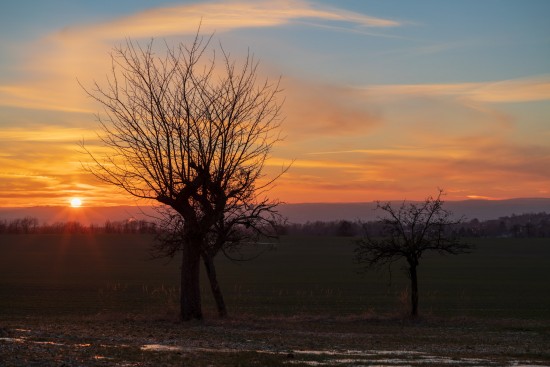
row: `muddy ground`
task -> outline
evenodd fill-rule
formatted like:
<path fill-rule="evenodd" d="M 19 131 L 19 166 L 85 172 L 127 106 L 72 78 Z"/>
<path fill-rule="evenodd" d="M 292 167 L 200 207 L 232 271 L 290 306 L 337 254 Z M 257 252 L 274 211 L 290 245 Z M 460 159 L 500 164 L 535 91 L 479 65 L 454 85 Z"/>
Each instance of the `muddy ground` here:
<path fill-rule="evenodd" d="M 221 320 L 212 318 L 201 321 L 182 323 L 170 318 L 152 318 L 146 315 L 101 314 L 87 317 L 27 318 L 0 318 L 0 366 L 255 366 L 439 366 L 443 365 L 464 366 L 550 366 L 550 321 L 500 320 L 486 320 L 467 318 L 446 319 L 433 317 L 424 317 L 414 320 L 406 318 L 360 315 L 341 317 L 306 316 L 276 317 L 239 316 Z"/>

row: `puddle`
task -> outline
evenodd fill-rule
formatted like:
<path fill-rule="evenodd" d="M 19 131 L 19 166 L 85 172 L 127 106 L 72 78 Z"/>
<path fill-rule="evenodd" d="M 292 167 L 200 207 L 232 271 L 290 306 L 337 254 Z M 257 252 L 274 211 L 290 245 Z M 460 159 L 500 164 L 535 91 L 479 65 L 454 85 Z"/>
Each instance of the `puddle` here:
<path fill-rule="evenodd" d="M 24 337 L 19 337 L 21 338 L 0 338 L 0 341 L 4 341 L 22 343 L 29 343 L 47 345 L 52 345 L 61 346 L 66 345 L 66 344 L 54 342 L 52 341 L 36 341 L 28 340 L 28 339 Z"/>
<path fill-rule="evenodd" d="M 91 344 L 89 343 L 83 343 L 79 344 L 74 344 L 74 346 L 80 348 L 84 348 L 91 347 Z"/>
<path fill-rule="evenodd" d="M 291 353 L 301 355 L 316 355 L 318 356 L 323 355 L 332 356 L 336 355 L 351 356 L 364 356 L 366 357 L 378 355 L 371 352 L 355 350 L 340 350 L 342 351 L 334 350 L 293 350 Z"/>
<path fill-rule="evenodd" d="M 5 338 L 0 338 L 0 341 L 14 342 L 19 343 L 29 343 L 41 345 L 61 346 L 65 346 L 68 344 L 50 341 L 38 341 L 30 340 L 25 337 L 13 338 L 7 338 L 3 337 Z M 72 346 L 77 347 L 89 347 L 92 345 L 87 343 L 86 343 L 84 344 L 75 344 Z"/>
<path fill-rule="evenodd" d="M 286 361 L 286 364 L 304 364 L 310 366 L 321 366 L 342 365 L 363 364 L 371 366 L 387 367 L 396 366 L 403 367 L 407 366 L 428 365 L 450 365 L 477 366 L 488 366 L 494 364 L 489 360 L 474 358 L 457 358 L 434 356 L 419 351 L 397 350 L 384 350 L 380 351 L 370 350 L 292 350 L 290 353 L 298 358 Z M 157 344 L 142 345 L 141 350 L 147 351 L 168 352 L 203 352 L 226 353 L 250 352 L 287 355 L 290 351 L 278 351 L 246 349 L 208 348 L 185 348 L 177 346 Z M 304 360 L 300 359 L 308 356 L 327 356 L 326 360 L 321 361 Z M 529 367 L 517 365 L 516 367 Z"/>
<path fill-rule="evenodd" d="M 173 346 L 157 344 L 145 344 L 147 345 L 143 345 L 140 349 L 143 351 L 149 351 L 168 352 L 174 352 L 183 351 L 183 348 L 178 346 Z"/>
<path fill-rule="evenodd" d="M 127 348 L 132 347 L 131 345 L 127 344 L 99 344 L 99 347 L 104 348 Z"/>
<path fill-rule="evenodd" d="M 395 366 L 404 367 L 409 366 L 430 365 L 439 366 L 443 365 L 478 366 L 490 366 L 496 364 L 488 359 L 472 358 L 455 358 L 443 356 L 436 356 L 417 351 L 399 350 L 383 350 L 379 351 L 373 350 L 306 350 L 278 351 L 248 349 L 206 348 L 186 348 L 178 346 L 158 344 L 147 344 L 140 347 L 143 351 L 166 352 L 202 352 L 227 353 L 250 352 L 285 355 L 291 353 L 297 358 L 290 360 L 284 362 L 289 365 L 296 364 L 304 364 L 310 366 L 337 366 L 361 364 L 373 367 L 390 367 Z M 510 367 L 550 367 L 550 366 L 523 364 L 511 362 Z M 325 360 L 320 361 L 308 360 L 302 360 L 308 356 L 326 356 Z"/>
<path fill-rule="evenodd" d="M 59 343 L 51 341 L 28 341 L 35 344 L 45 345 L 49 345 L 62 346 L 67 345 L 63 343 Z"/>
<path fill-rule="evenodd" d="M 364 350 L 366 351 L 358 350 L 293 350 L 292 352 L 295 354 L 320 355 L 336 355 L 355 356 L 370 357 L 374 356 L 395 355 L 422 355 L 426 353 L 416 351 L 396 350 L 384 350 L 380 351 L 372 350 Z"/>
<path fill-rule="evenodd" d="M 290 364 L 305 364 L 310 366 L 351 365 L 359 364 L 363 365 L 385 367 L 397 366 L 402 367 L 406 366 L 429 365 L 439 366 L 444 365 L 479 366 L 487 366 L 492 365 L 492 361 L 476 358 L 455 358 L 429 355 L 423 352 L 403 350 L 383 350 L 379 351 L 373 350 L 296 350 L 291 353 L 297 356 L 303 357 L 312 356 L 327 356 L 326 360 L 322 361 L 312 361 L 296 359 L 285 363 Z"/>
<path fill-rule="evenodd" d="M 384 350 L 382 351 L 375 351 L 371 352 L 377 355 L 421 355 L 426 353 L 416 351 L 396 350 Z"/>
<path fill-rule="evenodd" d="M 286 362 L 286 364 L 304 364 L 310 366 L 351 366 L 351 365 L 375 367 L 393 367 L 391 366 L 400 367 L 413 367 L 413 365 L 406 363 L 409 361 L 400 361 L 396 364 L 393 363 L 389 364 L 390 362 L 380 364 L 380 361 L 364 359 L 334 359 L 336 360 L 318 361 L 312 361 L 294 360 Z"/>
<path fill-rule="evenodd" d="M 115 358 L 109 357 L 108 357 L 100 355 L 95 355 L 92 357 L 96 360 L 111 360 Z"/>
<path fill-rule="evenodd" d="M 330 350 L 322 351 L 310 350 L 293 351 L 294 355 L 305 356 L 327 356 L 328 358 L 323 361 L 311 361 L 298 359 L 287 361 L 286 364 L 304 364 L 310 366 L 337 366 L 360 365 L 372 367 L 408 367 L 432 365 L 435 366 L 452 365 L 478 367 L 495 366 L 499 364 L 489 359 L 475 358 L 456 358 L 450 357 L 429 355 L 423 352 L 411 351 L 340 351 Z M 512 361 L 505 365 L 512 367 L 550 367 L 548 364 L 537 364 L 537 361 Z M 387 356 L 387 358 L 379 358 L 382 356 Z"/>
<path fill-rule="evenodd" d="M 286 365 L 301 364 L 311 366 L 332 366 L 365 365 L 372 367 L 391 367 L 440 366 L 445 365 L 452 366 L 456 365 L 473 367 L 488 366 L 494 366 L 498 364 L 489 359 L 475 358 L 458 358 L 433 355 L 418 351 L 406 350 L 349 350 L 345 349 L 339 350 L 335 349 L 321 350 L 281 350 L 259 349 L 227 348 L 198 348 L 161 344 L 145 344 L 140 347 L 141 351 L 162 352 L 194 352 L 217 353 L 229 353 L 252 352 L 267 354 L 285 355 L 292 354 L 295 358 L 284 361 Z M 51 341 L 36 341 L 30 340 L 26 337 L 19 337 L 15 338 L 1 337 L 0 342 L 29 343 L 50 346 L 67 346 L 77 348 L 87 348 L 93 345 L 89 343 L 67 344 Z M 507 362 L 509 367 L 550 367 L 547 363 L 532 360 L 516 361 Z M 127 344 L 113 345 L 100 344 L 103 347 L 118 348 L 131 347 Z M 101 355 L 94 355 L 94 360 L 107 360 L 112 358 Z M 308 356 L 312 359 L 316 357 L 321 360 L 307 360 Z M 21 333 L 26 329 L 20 329 Z"/>
<path fill-rule="evenodd" d="M 21 343 L 25 342 L 26 341 L 25 338 L 14 338 L 2 337 L 1 339 L 0 337 L 0 341 L 16 342 Z"/>
<path fill-rule="evenodd" d="M 396 358 L 388 358 L 384 359 L 380 359 L 368 360 L 362 359 L 364 360 L 358 360 L 358 362 L 366 362 L 382 364 L 387 365 L 400 365 L 400 366 L 406 363 L 413 363 L 414 361 Z M 423 364 L 424 360 L 422 360 Z"/>
<path fill-rule="evenodd" d="M 385 360 L 382 362 L 386 364 L 377 364 L 373 365 L 372 363 L 381 363 L 381 361 L 365 359 L 336 359 L 332 360 L 326 362 L 326 364 L 342 364 L 347 366 L 351 364 L 364 363 L 368 363 L 368 366 L 388 366 L 387 362 L 388 363 L 392 363 L 400 367 L 413 366 L 409 364 L 405 364 L 411 361 L 401 360 L 397 359 L 389 361 Z M 396 361 L 395 363 L 391 361 Z"/>

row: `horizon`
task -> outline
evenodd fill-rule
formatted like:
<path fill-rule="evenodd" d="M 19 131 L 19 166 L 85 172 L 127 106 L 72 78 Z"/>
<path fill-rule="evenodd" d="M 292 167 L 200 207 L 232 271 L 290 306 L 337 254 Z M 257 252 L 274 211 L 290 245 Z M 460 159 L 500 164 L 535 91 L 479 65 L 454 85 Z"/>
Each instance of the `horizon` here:
<path fill-rule="evenodd" d="M 84 225 L 101 224 L 107 221 L 123 221 L 131 219 L 142 220 L 149 220 L 156 217 L 155 209 L 158 205 L 149 206 L 143 205 L 124 205 L 93 207 L 83 206 L 76 208 L 66 205 L 64 206 L 6 207 L 0 207 L 0 220 L 11 220 L 32 217 L 38 219 L 41 224 L 49 224 L 63 222 L 79 222 Z M 377 218 L 377 213 L 374 209 L 377 201 L 369 202 L 327 203 L 282 203 L 277 210 L 289 223 L 302 223 L 318 221 L 326 222 L 343 220 L 354 221 L 371 221 Z M 469 199 L 465 200 L 445 201 L 446 207 L 456 217 L 464 217 L 468 219 L 491 220 L 509 216 L 527 214 L 550 213 L 550 198 L 513 198 L 515 199 L 497 200 Z M 389 201 L 398 204 L 404 200 Z"/>
<path fill-rule="evenodd" d="M 96 178 L 81 165 L 90 163 L 90 157 L 82 153 L 79 142 L 96 151 L 104 151 L 97 134 L 99 125 L 94 115 L 103 111 L 80 87 L 105 82 L 103 77 L 110 67 L 109 50 L 129 38 L 141 44 L 155 37 L 159 54 L 161 43 L 190 42 L 200 23 L 202 36 L 214 35 L 214 43 L 220 42 L 239 63 L 246 57 L 248 50 L 259 60 L 259 79 L 280 80 L 285 100 L 280 134 L 286 138 L 274 146 L 263 170 L 268 180 L 292 162 L 290 169 L 278 179 L 268 197 L 288 203 L 366 203 L 374 201 L 420 201 L 443 188 L 447 194 L 445 201 L 478 200 L 505 200 L 550 197 L 550 128 L 546 120 L 550 113 L 550 25 L 544 15 L 550 13 L 550 2 L 513 0 L 445 2 L 396 0 L 392 2 L 362 1 L 339 2 L 335 0 L 237 1 L 131 1 L 76 3 L 54 0 L 29 6 L 24 2 L 7 2 L 0 17 L 0 29 L 4 37 L 0 45 L 0 207 L 63 206 L 80 199 L 83 207 L 119 206 L 137 200 Z"/>
<path fill-rule="evenodd" d="M 0 209 L 17 208 L 45 208 L 49 207 L 56 208 L 68 208 L 77 210 L 82 208 L 103 208 L 126 207 L 132 207 L 136 208 L 143 207 L 152 207 L 165 205 L 158 203 L 145 204 L 143 203 L 137 203 L 133 205 L 129 204 L 92 205 L 87 205 L 83 200 L 82 204 L 77 207 L 72 206 L 69 199 L 69 202 L 65 205 L 58 204 L 56 205 L 52 204 L 25 206 L 0 206 Z M 425 199 L 408 199 L 396 199 L 361 201 L 322 201 L 300 202 L 280 202 L 279 205 L 294 205 L 337 204 L 370 204 L 378 202 L 421 202 Z M 470 201 L 491 202 L 511 201 L 520 200 L 550 200 L 550 197 L 516 197 L 503 199 L 483 198 L 473 198 L 459 199 L 443 200 L 443 202 L 466 202 Z"/>

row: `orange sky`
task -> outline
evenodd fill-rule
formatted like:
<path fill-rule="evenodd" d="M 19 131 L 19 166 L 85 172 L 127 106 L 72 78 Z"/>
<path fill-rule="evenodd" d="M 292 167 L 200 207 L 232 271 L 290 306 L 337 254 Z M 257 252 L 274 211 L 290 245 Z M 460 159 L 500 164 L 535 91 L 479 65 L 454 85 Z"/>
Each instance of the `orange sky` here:
<path fill-rule="evenodd" d="M 287 163 L 294 161 L 290 170 L 282 176 L 270 195 L 286 202 L 346 202 L 397 199 L 421 199 L 443 188 L 448 194 L 446 200 L 474 198 L 501 199 L 520 197 L 550 197 L 550 82 L 549 27 L 541 16 L 549 6 L 517 8 L 516 2 L 502 1 L 501 18 L 493 18 L 494 11 L 485 3 L 465 25 L 460 15 L 469 14 L 474 2 L 466 1 L 451 11 L 442 5 L 422 12 L 408 2 L 394 2 L 394 6 L 365 2 L 355 6 L 335 1 L 285 1 L 226 2 L 186 2 L 149 8 L 122 1 L 109 15 L 98 6 L 88 9 L 74 8 L 70 16 L 34 14 L 11 4 L 2 17 L 19 19 L 11 27 L 28 25 L 27 33 L 2 31 L 0 70 L 0 206 L 69 205 L 71 198 L 81 197 L 84 207 L 138 203 L 114 188 L 101 183 L 81 168 L 88 159 L 77 147 L 81 139 L 95 147 L 97 123 L 94 115 L 101 108 L 85 96 L 76 79 L 88 86 L 95 79 L 102 81 L 109 66 L 109 48 L 128 37 L 141 42 L 156 36 L 170 42 L 189 39 L 202 17 L 203 33 L 216 32 L 215 36 L 238 60 L 249 48 L 261 61 L 261 74 L 274 78 L 281 75 L 285 98 L 283 131 L 284 141 L 275 147 L 265 172 L 275 174 Z"/>

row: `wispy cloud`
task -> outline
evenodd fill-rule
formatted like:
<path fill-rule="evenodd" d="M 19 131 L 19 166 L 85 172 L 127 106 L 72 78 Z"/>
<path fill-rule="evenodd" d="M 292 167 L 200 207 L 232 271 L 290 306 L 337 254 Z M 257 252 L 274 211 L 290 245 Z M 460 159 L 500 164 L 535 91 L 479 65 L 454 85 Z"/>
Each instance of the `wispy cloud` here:
<path fill-rule="evenodd" d="M 334 85 L 294 78 L 286 78 L 283 82 L 286 97 L 284 107 L 286 118 L 284 125 L 286 132 L 290 134 L 290 139 L 301 139 L 318 136 L 340 136 L 354 134 L 364 134 L 369 132 L 380 124 L 380 119 L 373 105 L 363 95 L 353 88 L 341 85 Z"/>
<path fill-rule="evenodd" d="M 318 151 L 303 155 L 297 160 L 300 164 L 292 167 L 290 174 L 282 177 L 278 190 L 285 195 L 286 200 L 296 202 L 312 200 L 323 197 L 323 201 L 366 201 L 378 199 L 383 200 L 401 198 L 422 198 L 431 189 L 436 190 L 438 186 L 448 191 L 450 200 L 464 199 L 472 196 L 498 198 L 523 197 L 527 191 L 532 196 L 546 196 L 550 185 L 550 150 L 549 146 L 514 143 L 504 140 L 502 136 L 491 136 L 442 138 L 432 134 L 421 140 L 415 140 L 416 146 L 389 145 L 384 148 L 335 150 Z"/>
<path fill-rule="evenodd" d="M 61 87 L 50 81 L 34 81 L 32 82 L 24 82 L 18 85 L 0 85 L 0 106 L 6 106 L 24 108 L 47 110 L 70 112 L 93 112 L 88 107 L 84 97 L 78 93 L 76 82 L 74 86 Z"/>
<path fill-rule="evenodd" d="M 73 142 L 84 139 L 89 140 L 93 140 L 97 139 L 97 134 L 88 129 L 76 128 L 54 127 L 44 127 L 36 128 L 30 130 L 26 128 L 16 128 L 0 129 L 0 142 L 4 141 L 4 143 L 16 141 L 21 142 L 53 142 L 58 143 L 69 142 Z"/>
<path fill-rule="evenodd" d="M 309 26 L 341 32 L 351 33 L 360 35 L 376 37 L 392 39 L 397 39 L 408 40 L 408 38 L 403 36 L 398 35 L 379 32 L 372 31 L 365 27 L 352 27 L 340 26 L 319 22 L 307 21 L 303 21 L 297 20 L 293 22 Z M 405 24 L 397 23 L 397 25 L 403 25 Z"/>
<path fill-rule="evenodd" d="M 84 35 L 106 40 L 117 39 L 130 36 L 134 38 L 149 37 L 160 37 L 181 34 L 191 34 L 196 32 L 198 22 L 202 20 L 203 32 L 222 32 L 238 28 L 261 27 L 271 27 L 284 25 L 294 20 L 311 19 L 330 21 L 346 22 L 361 27 L 394 27 L 402 25 L 398 21 L 380 18 L 299 0 L 270 1 L 227 1 L 187 4 L 168 7 L 155 8 L 100 24 L 67 28 L 62 32 L 61 36 L 80 36 Z"/>
<path fill-rule="evenodd" d="M 377 85 L 370 86 L 363 88 L 371 97 L 393 97 L 428 96 L 450 97 L 454 98 L 471 100 L 479 102 L 498 103 L 506 103 L 539 101 L 550 100 L 550 75 L 542 75 L 526 78 L 489 82 L 461 83 L 441 84 Z"/>
<path fill-rule="evenodd" d="M 27 47 L 26 61 L 18 67 L 24 77 L 18 81 L 6 83 L 0 82 L 0 105 L 17 107 L 74 112 L 88 112 L 94 110 L 76 83 L 76 78 L 86 81 L 107 73 L 110 67 L 108 54 L 113 44 L 121 42 L 126 38 L 138 39 L 196 34 L 199 23 L 203 34 L 220 33 L 243 28 L 274 27 L 284 26 L 294 21 L 310 20 L 333 23 L 338 25 L 347 24 L 351 29 L 360 30 L 367 28 L 383 28 L 401 26 L 399 22 L 300 0 L 288 0 L 282 1 L 269 0 L 265 1 L 234 1 L 200 2 L 166 7 L 154 8 L 104 22 L 71 26 L 47 35 L 36 41 L 34 47 Z"/>

